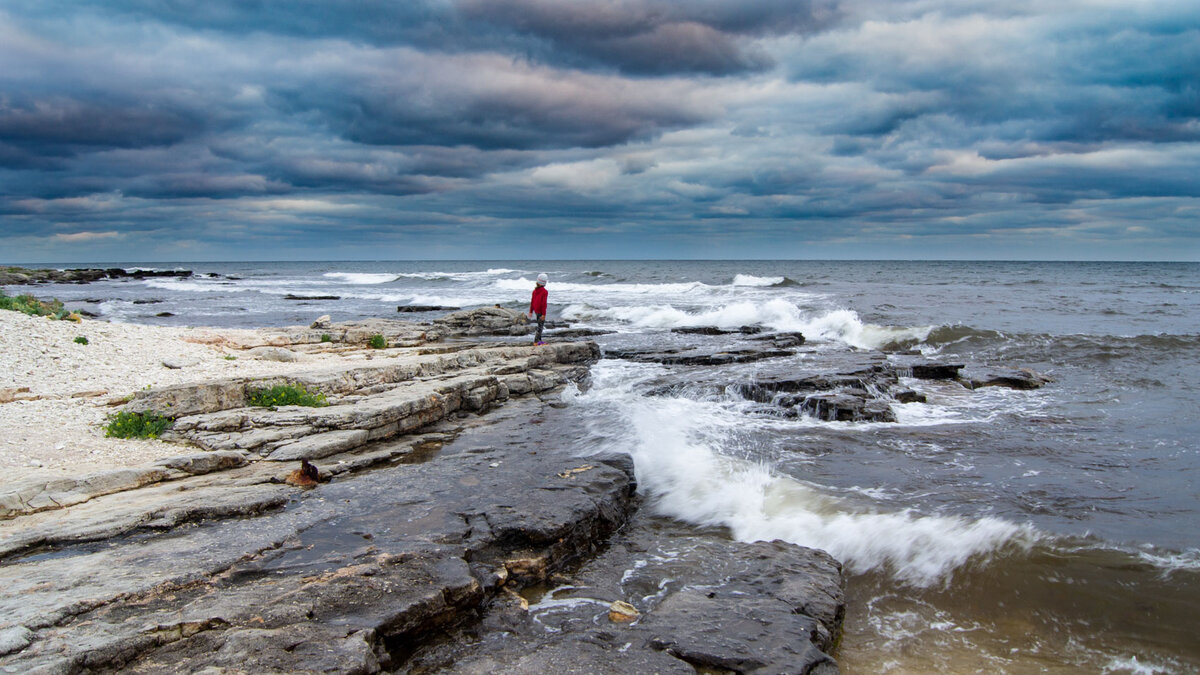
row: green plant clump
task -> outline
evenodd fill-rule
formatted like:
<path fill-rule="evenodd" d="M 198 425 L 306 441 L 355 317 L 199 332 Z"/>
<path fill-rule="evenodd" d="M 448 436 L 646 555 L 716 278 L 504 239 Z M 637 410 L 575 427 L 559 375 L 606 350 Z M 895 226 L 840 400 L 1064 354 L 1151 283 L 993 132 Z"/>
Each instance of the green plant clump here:
<path fill-rule="evenodd" d="M 89 344 L 88 338 L 84 336 L 78 336 L 74 338 L 74 342 L 78 344 L 85 345 Z"/>
<path fill-rule="evenodd" d="M 383 335 L 379 334 L 375 334 L 370 338 L 368 343 L 371 348 L 376 349 L 383 349 L 388 345 Z"/>
<path fill-rule="evenodd" d="M 13 297 L 9 297 L 0 289 L 0 309 L 22 312 L 31 316 L 49 316 L 55 319 L 66 319 L 72 314 L 63 307 L 63 303 L 57 299 L 49 301 L 42 301 L 29 294 Z"/>
<path fill-rule="evenodd" d="M 162 416 L 152 412 L 138 413 L 122 411 L 108 417 L 108 422 L 105 428 L 105 437 L 126 438 L 156 438 L 172 424 L 174 420 L 170 417 Z"/>
<path fill-rule="evenodd" d="M 291 405 L 311 407 L 320 407 L 328 405 L 324 393 L 310 393 L 303 386 L 291 385 L 278 385 L 268 388 L 247 391 L 247 403 L 252 406 L 263 407 L 273 407 Z"/>
<path fill-rule="evenodd" d="M 327 334 L 322 334 L 320 340 L 323 343 L 327 343 L 332 342 L 332 337 L 331 335 L 326 333 Z"/>

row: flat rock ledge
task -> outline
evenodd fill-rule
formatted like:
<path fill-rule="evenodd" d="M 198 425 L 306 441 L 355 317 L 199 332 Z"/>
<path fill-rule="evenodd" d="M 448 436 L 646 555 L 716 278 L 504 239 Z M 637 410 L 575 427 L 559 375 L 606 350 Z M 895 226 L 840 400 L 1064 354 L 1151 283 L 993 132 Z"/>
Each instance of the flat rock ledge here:
<path fill-rule="evenodd" d="M 555 401 L 529 396 L 511 399 L 485 416 L 448 417 L 416 434 L 398 435 L 312 461 L 321 482 L 306 490 L 279 479 L 293 465 L 261 460 L 261 452 L 215 450 L 164 461 L 157 470 L 187 475 L 59 508 L 1 520 L 0 672 L 264 673 L 485 672 L 678 672 L 831 673 L 844 607 L 841 567 L 825 553 L 781 543 L 740 544 L 712 532 L 661 542 L 662 523 L 647 528 L 639 516 L 633 465 L 627 456 L 576 457 L 558 446 L 569 429 L 555 425 Z M 473 389 L 455 386 L 451 395 L 466 401 Z M 175 399 L 148 392 L 142 403 Z M 235 412 L 222 407 L 194 417 Z"/>
<path fill-rule="evenodd" d="M 458 412 L 480 412 L 510 397 L 543 392 L 586 377 L 588 365 L 599 358 L 599 348 L 592 341 L 531 346 L 479 346 L 454 352 L 416 355 L 390 364 L 336 369 L 268 379 L 231 379 L 139 392 L 125 408 L 135 412 L 151 411 L 175 417 L 175 423 L 164 440 L 185 440 L 207 450 L 243 450 L 277 461 L 317 459 L 425 427 Z M 322 407 L 247 408 L 247 397 L 253 390 L 282 384 L 293 385 L 326 397 L 329 405 Z"/>
<path fill-rule="evenodd" d="M 590 341 L 538 346 L 464 345 L 447 352 L 409 354 L 370 365 L 334 368 L 274 378 L 234 378 L 139 391 L 124 408 L 132 412 L 151 412 L 175 418 L 174 426 L 161 438 L 191 445 L 189 454 L 150 466 L 107 471 L 78 477 L 17 481 L 0 488 L 0 519 L 68 507 L 104 495 L 229 468 L 264 459 L 271 461 L 314 460 L 352 451 L 427 427 L 454 415 L 482 412 L 512 397 L 543 393 L 586 377 L 588 365 L 599 357 L 599 348 Z M 247 396 L 255 390 L 281 384 L 297 385 L 328 396 L 329 406 L 314 408 L 287 406 L 276 408 L 247 407 Z M 0 535 L 0 553 L 11 547 Z"/>

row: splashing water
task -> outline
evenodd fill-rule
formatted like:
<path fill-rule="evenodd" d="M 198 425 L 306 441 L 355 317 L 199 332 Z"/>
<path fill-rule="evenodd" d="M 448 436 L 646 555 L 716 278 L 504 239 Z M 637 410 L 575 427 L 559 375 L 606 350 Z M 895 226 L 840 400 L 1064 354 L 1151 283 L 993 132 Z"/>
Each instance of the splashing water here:
<path fill-rule="evenodd" d="M 1034 529 L 994 518 L 922 515 L 910 510 L 887 514 L 861 508 L 773 470 L 766 462 L 749 458 L 738 431 L 744 423 L 740 414 L 727 403 L 676 398 L 647 397 L 637 394 L 636 381 L 659 372 L 654 368 L 604 361 L 594 368 L 594 388 L 575 399 L 578 404 L 594 408 L 605 426 L 627 429 L 618 444 L 634 457 L 639 485 L 652 499 L 658 512 L 687 522 L 728 527 L 737 539 L 749 541 L 780 539 L 829 552 L 859 573 L 882 568 L 906 583 L 923 586 L 946 580 L 953 570 L 974 557 L 1012 545 L 1028 547 L 1039 538 Z"/>

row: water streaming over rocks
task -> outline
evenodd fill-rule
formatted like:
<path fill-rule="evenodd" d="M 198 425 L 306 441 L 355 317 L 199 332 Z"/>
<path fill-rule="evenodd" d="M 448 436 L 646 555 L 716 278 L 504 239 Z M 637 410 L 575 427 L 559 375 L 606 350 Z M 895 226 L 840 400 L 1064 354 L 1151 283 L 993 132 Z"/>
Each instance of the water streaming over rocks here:
<path fill-rule="evenodd" d="M 193 276 L 101 280 L 85 286 L 49 284 L 31 289 L 111 320 L 171 324 L 245 326 L 299 324 L 328 313 L 337 321 L 394 315 L 398 307 L 501 307 L 522 312 L 539 271 L 550 274 L 551 341 L 585 330 L 605 354 L 556 412 L 555 428 L 579 458 L 608 453 L 629 454 L 645 506 L 636 518 L 659 524 L 652 544 L 641 529 L 613 547 L 613 570 L 626 546 L 684 569 L 654 574 L 721 589 L 721 574 L 703 575 L 704 537 L 726 537 L 746 544 L 777 539 L 827 551 L 849 571 L 845 635 L 834 654 L 846 672 L 1182 672 L 1200 668 L 1192 609 L 1200 600 L 1200 505 L 1196 490 L 1200 355 L 1200 265 L 1123 263 L 835 262 L 499 262 L 201 264 L 160 266 L 195 270 Z M 534 624 L 514 628 L 534 663 L 561 663 L 563 645 L 544 641 L 552 629 L 580 629 L 608 598 L 570 588 L 578 578 L 530 599 Z M 511 647 L 482 638 L 478 651 L 460 653 L 442 646 L 417 657 L 427 662 L 516 663 Z M 406 311 L 404 318 L 433 320 L 451 310 Z M 948 376 L 932 377 L 931 365 L 962 366 Z M 665 551 L 700 551 L 671 559 Z"/>

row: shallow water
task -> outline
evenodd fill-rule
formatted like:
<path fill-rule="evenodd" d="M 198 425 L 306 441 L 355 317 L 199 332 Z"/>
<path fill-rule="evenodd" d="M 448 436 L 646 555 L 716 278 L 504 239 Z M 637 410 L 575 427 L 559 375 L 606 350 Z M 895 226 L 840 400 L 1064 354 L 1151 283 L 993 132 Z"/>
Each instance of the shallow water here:
<path fill-rule="evenodd" d="M 834 262 L 504 262 L 183 264 L 204 277 L 38 287 L 38 295 L 62 297 L 112 320 L 170 324 L 248 326 L 308 323 L 323 313 L 337 320 L 396 315 L 397 304 L 525 307 L 537 272 L 550 274 L 551 319 L 617 332 L 596 338 L 607 349 L 674 345 L 676 327 L 754 325 L 806 334 L 806 348 L 793 357 L 737 366 L 681 367 L 607 359 L 595 367 L 591 384 L 567 409 L 581 428 L 580 452 L 616 449 L 634 456 L 641 488 L 657 512 L 694 524 L 726 527 L 739 539 L 782 539 L 829 550 L 851 571 L 846 635 L 840 657 L 848 672 L 1186 672 L 1200 667 L 1191 608 L 1200 603 L 1200 495 L 1195 482 L 1200 464 L 1200 383 L 1200 265 L 1158 263 Z M 1030 367 L 1055 379 L 1037 391 L 978 390 L 924 381 L 907 383 L 927 395 L 928 404 L 893 404 L 897 423 L 843 423 L 772 416 L 731 389 L 711 385 L 770 372 L 814 368 L 860 349 L 916 349 L 932 358 L 975 366 Z M 287 295 L 339 295 L 336 301 L 286 299 Z"/>

